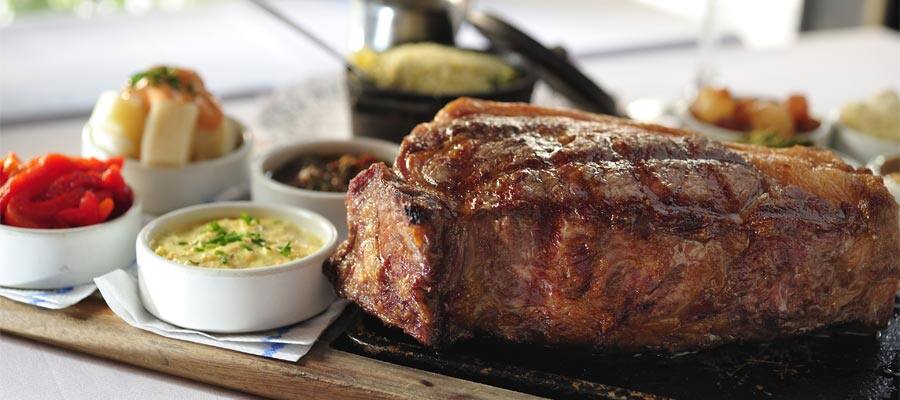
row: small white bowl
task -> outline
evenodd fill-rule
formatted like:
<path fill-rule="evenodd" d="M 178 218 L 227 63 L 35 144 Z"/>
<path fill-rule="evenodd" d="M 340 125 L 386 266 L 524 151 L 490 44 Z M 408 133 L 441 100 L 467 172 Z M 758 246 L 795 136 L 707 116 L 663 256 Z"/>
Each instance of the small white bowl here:
<path fill-rule="evenodd" d="M 242 136 L 241 145 L 229 154 L 213 159 L 194 162 L 182 167 L 160 167 L 144 165 L 138 160 L 126 157 L 122 172 L 125 179 L 137 194 L 143 198 L 145 212 L 156 215 L 191 205 L 210 202 L 219 194 L 229 189 L 246 184 L 248 177 L 247 171 L 252 147 L 252 138 L 243 125 L 236 121 L 232 120 L 239 128 Z M 105 159 L 116 156 L 95 145 L 91 137 L 93 129 L 89 122 L 82 130 L 82 156 Z"/>
<path fill-rule="evenodd" d="M 317 191 L 297 188 L 274 180 L 268 173 L 281 167 L 297 156 L 305 154 L 316 154 L 369 153 L 381 160 L 392 163 L 399 152 L 399 144 L 370 138 L 353 138 L 341 140 L 323 140 L 295 142 L 274 147 L 255 159 L 251 167 L 251 198 L 256 202 L 299 206 L 320 213 L 331 221 L 337 228 L 341 240 L 347 237 L 346 208 L 345 201 L 347 193 Z"/>
<path fill-rule="evenodd" d="M 291 207 L 263 205 L 246 202 L 223 202 L 189 207 L 166 214 L 149 223 L 139 234 L 136 243 L 140 295 L 145 309 L 160 319 L 181 327 L 211 332 L 233 333 L 266 330 L 288 325 L 310 318 L 327 308 L 335 298 L 332 287 L 322 272 L 322 263 L 336 248 L 337 234 L 333 225 L 321 216 L 309 211 Z M 243 211 L 254 217 L 276 218 L 294 223 L 322 239 L 324 246 L 309 256 L 279 265 L 244 269 L 223 269 L 186 266 L 159 256 L 150 248 L 151 241 L 160 234 L 189 227 L 195 224 L 225 217 L 238 217 Z"/>
<path fill-rule="evenodd" d="M 835 147 L 862 162 L 873 159 L 880 155 L 886 155 L 900 152 L 900 141 L 893 141 L 876 137 L 859 131 L 849 127 L 837 120 L 834 123 L 837 129 L 837 135 L 835 139 Z"/>
<path fill-rule="evenodd" d="M 699 133 L 711 139 L 731 142 L 743 140 L 748 134 L 745 132 L 722 128 L 713 124 L 707 123 L 699 120 L 692 113 L 688 102 L 682 102 L 676 106 L 676 112 L 679 118 L 682 122 L 685 128 Z M 827 147 L 831 138 L 832 128 L 830 120 L 812 116 L 821 122 L 818 128 L 809 132 L 799 133 L 800 136 L 806 139 L 816 146 L 821 147 Z"/>
<path fill-rule="evenodd" d="M 28 289 L 56 289 L 84 284 L 111 271 L 131 265 L 135 261 L 134 241 L 142 225 L 141 204 L 137 196 L 130 209 L 115 219 L 99 224 L 76 228 L 56 229 L 34 229 L 0 225 L 0 286 Z"/>

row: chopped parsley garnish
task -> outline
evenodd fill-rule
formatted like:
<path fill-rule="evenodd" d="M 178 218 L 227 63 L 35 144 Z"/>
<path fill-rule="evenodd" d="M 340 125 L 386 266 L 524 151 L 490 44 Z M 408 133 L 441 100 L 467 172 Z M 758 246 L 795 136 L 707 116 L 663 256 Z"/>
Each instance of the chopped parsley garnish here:
<path fill-rule="evenodd" d="M 216 250 L 215 253 L 219 258 L 220 263 L 224 264 L 228 264 L 229 261 L 228 256 L 226 253 L 220 250 Z"/>
<path fill-rule="evenodd" d="M 176 73 L 176 69 L 165 66 L 160 66 L 144 71 L 132 75 L 129 80 L 129 86 L 134 87 L 143 80 L 146 79 L 150 85 L 155 86 L 163 84 L 167 85 L 178 91 L 182 86 L 181 80 Z M 194 88 L 189 87 L 189 91 Z"/>
<path fill-rule="evenodd" d="M 290 241 L 286 243 L 286 244 L 279 248 L 279 250 L 280 254 L 284 256 L 288 256 L 290 255 L 292 250 L 291 247 L 291 241 Z"/>
<path fill-rule="evenodd" d="M 240 219 L 242 220 L 247 224 L 253 224 L 256 220 L 257 222 L 256 218 L 252 217 L 248 214 L 245 212 L 240 214 Z"/>
<path fill-rule="evenodd" d="M 178 245 L 182 245 L 183 246 L 188 244 L 188 242 L 186 241 L 181 241 L 177 242 Z"/>
<path fill-rule="evenodd" d="M 242 246 L 245 249 L 249 251 L 252 251 L 252 246 L 246 243 L 242 243 L 241 247 Z"/>
<path fill-rule="evenodd" d="M 256 232 L 251 232 L 247 234 L 249 238 L 252 243 L 258 246 L 264 246 L 266 245 L 266 241 L 262 237 L 260 233 Z"/>
<path fill-rule="evenodd" d="M 209 230 L 214 233 L 220 234 L 221 233 L 225 233 L 225 229 L 221 227 L 218 221 L 213 221 L 208 224 L 208 226 Z"/>
<path fill-rule="evenodd" d="M 222 246 L 226 245 L 230 243 L 241 241 L 244 235 L 234 232 L 224 232 L 219 234 L 213 238 L 204 242 L 204 246 L 208 246 L 215 247 Z"/>
<path fill-rule="evenodd" d="M 216 235 L 212 238 L 203 242 L 202 247 L 207 248 L 217 247 L 226 245 L 230 243 L 241 241 L 243 237 L 242 234 L 235 232 L 231 232 L 223 228 L 216 220 L 208 224 L 209 231 Z"/>

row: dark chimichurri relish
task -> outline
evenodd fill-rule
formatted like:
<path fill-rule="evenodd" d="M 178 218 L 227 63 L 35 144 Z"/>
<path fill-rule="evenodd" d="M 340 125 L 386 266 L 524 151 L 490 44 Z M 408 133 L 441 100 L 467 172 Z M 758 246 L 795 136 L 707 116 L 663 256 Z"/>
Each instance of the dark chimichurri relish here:
<path fill-rule="evenodd" d="M 325 155 L 312 154 L 300 155 L 270 174 L 276 181 L 302 189 L 331 192 L 346 192 L 351 179 L 374 163 L 383 161 L 370 154 L 362 153 L 360 154 Z"/>

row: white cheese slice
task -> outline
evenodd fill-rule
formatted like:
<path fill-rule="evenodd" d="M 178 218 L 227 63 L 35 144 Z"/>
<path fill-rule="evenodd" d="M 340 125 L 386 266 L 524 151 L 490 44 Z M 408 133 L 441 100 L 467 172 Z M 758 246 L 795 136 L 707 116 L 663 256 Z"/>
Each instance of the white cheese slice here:
<path fill-rule="evenodd" d="M 141 162 L 146 165 L 167 166 L 182 166 L 187 164 L 190 160 L 191 147 L 198 114 L 198 107 L 193 103 L 184 103 L 167 100 L 160 100 L 152 104 L 145 124 L 141 147 Z"/>
<path fill-rule="evenodd" d="M 91 133 L 91 138 L 95 145 L 112 154 L 133 158 L 138 158 L 140 154 L 141 139 L 145 124 L 146 114 L 143 102 L 139 99 L 134 97 L 126 99 L 121 96 L 119 92 L 111 91 L 104 91 L 100 96 L 90 117 Z"/>
<path fill-rule="evenodd" d="M 192 152 L 192 160 L 196 161 L 220 157 L 233 151 L 239 140 L 239 135 L 235 126 L 229 118 L 224 118 L 217 129 L 209 131 L 198 129 L 194 134 L 194 138 Z"/>

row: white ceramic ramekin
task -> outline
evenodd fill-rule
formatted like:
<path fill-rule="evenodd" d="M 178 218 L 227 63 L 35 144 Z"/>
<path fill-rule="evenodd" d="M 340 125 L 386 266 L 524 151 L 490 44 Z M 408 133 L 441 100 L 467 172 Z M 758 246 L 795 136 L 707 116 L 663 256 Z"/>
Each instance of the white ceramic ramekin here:
<path fill-rule="evenodd" d="M 137 194 L 142 197 L 145 212 L 157 215 L 183 207 L 212 201 L 217 195 L 231 188 L 246 184 L 248 177 L 247 171 L 252 147 L 252 137 L 239 122 L 232 120 L 240 129 L 242 136 L 241 145 L 231 153 L 218 158 L 194 162 L 182 167 L 177 168 L 148 166 L 135 159 L 125 159 L 122 173 L 125 179 Z M 93 127 L 89 123 L 83 128 L 81 156 L 88 157 L 106 158 L 117 156 L 95 145 L 92 139 Z"/>
<path fill-rule="evenodd" d="M 29 289 L 56 289 L 88 283 L 95 278 L 111 271 L 131 265 L 135 261 L 134 241 L 142 225 L 140 200 L 136 198 L 134 203 L 126 213 L 112 220 L 99 224 L 84 227 L 61 229 L 32 229 L 0 225 L 0 286 Z"/>
<path fill-rule="evenodd" d="M 379 159 L 392 163 L 399 151 L 399 145 L 391 142 L 366 138 L 354 138 L 342 140 L 324 140 L 295 142 L 274 147 L 258 157 L 253 161 L 250 172 L 251 180 L 251 195 L 254 202 L 290 205 L 306 208 L 321 214 L 327 218 L 337 227 L 340 239 L 347 237 L 345 193 L 326 192 L 302 189 L 278 182 L 270 177 L 269 173 L 281 167 L 297 156 L 305 154 L 317 154 L 334 155 L 346 153 L 369 153 Z"/>
<path fill-rule="evenodd" d="M 711 139 L 722 141 L 742 141 L 745 137 L 747 133 L 723 128 L 698 120 L 691 111 L 687 102 L 684 102 L 676 107 L 676 112 L 679 118 L 682 122 L 684 128 L 697 132 Z M 800 136 L 804 138 L 816 146 L 823 147 L 827 147 L 831 139 L 832 127 L 830 120 L 816 117 L 820 122 L 820 126 L 816 129 L 809 132 L 801 133 Z"/>
<path fill-rule="evenodd" d="M 337 234 L 333 225 L 322 216 L 306 210 L 283 206 L 263 205 L 246 202 L 225 202 L 189 207 L 166 214 L 149 223 L 139 234 L 136 243 L 140 295 L 144 306 L 150 313 L 163 320 L 182 327 L 211 332 L 246 332 L 270 329 L 295 323 L 310 318 L 327 308 L 335 298 L 332 287 L 322 272 L 322 263 L 336 248 Z M 158 256 L 150 247 L 151 241 L 158 235 L 224 217 L 237 217 L 244 212 L 255 217 L 274 218 L 294 223 L 321 238 L 324 243 L 323 247 L 309 256 L 276 266 L 242 269 L 223 269 L 186 266 Z"/>
<path fill-rule="evenodd" d="M 847 126 L 839 121 L 835 123 L 837 134 L 835 140 L 835 147 L 860 161 L 865 162 L 873 159 L 881 155 L 888 155 L 900 152 L 900 141 L 893 141 L 869 135 Z"/>

